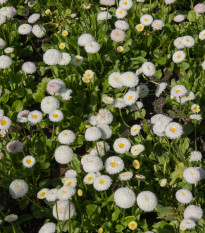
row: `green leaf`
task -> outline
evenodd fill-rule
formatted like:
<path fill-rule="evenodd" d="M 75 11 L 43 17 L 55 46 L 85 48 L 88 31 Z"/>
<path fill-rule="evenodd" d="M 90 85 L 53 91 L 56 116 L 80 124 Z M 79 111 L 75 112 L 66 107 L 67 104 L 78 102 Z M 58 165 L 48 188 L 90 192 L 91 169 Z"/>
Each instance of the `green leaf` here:
<path fill-rule="evenodd" d="M 157 58 L 159 59 L 157 60 L 159 64 L 164 65 L 166 64 L 166 57 L 159 57 L 161 58 Z"/>
<path fill-rule="evenodd" d="M 162 73 L 161 70 L 157 70 L 155 73 L 155 77 L 158 79 L 160 79 L 162 77 Z"/>
<path fill-rule="evenodd" d="M 185 165 L 181 162 L 177 164 L 175 171 L 171 173 L 172 182 L 171 180 L 170 185 L 174 184 L 175 182 L 178 178 L 181 179 L 182 179 L 184 170 L 185 170 Z"/>
<path fill-rule="evenodd" d="M 149 48 L 151 44 L 153 39 L 151 35 L 148 37 L 147 44 Z"/>
<path fill-rule="evenodd" d="M 94 218 L 94 217 L 99 215 L 101 212 L 101 210 L 99 206 L 94 204 L 90 204 L 86 206 L 86 210 L 87 214 L 90 218 Z"/>
<path fill-rule="evenodd" d="M 189 11 L 188 16 L 187 14 L 187 19 L 191 22 L 197 21 L 196 20 L 196 13 L 193 11 Z"/>
<path fill-rule="evenodd" d="M 22 101 L 18 100 L 16 100 L 13 104 L 11 109 L 17 111 L 15 112 L 19 112 L 23 109 L 23 105 Z"/>
<path fill-rule="evenodd" d="M 22 198 L 19 203 L 19 207 L 22 211 L 23 210 L 28 206 L 29 202 L 27 198 Z"/>
<path fill-rule="evenodd" d="M 121 212 L 121 210 L 117 207 L 116 207 L 114 212 L 112 214 L 112 221 L 116 221 L 118 218 Z"/>

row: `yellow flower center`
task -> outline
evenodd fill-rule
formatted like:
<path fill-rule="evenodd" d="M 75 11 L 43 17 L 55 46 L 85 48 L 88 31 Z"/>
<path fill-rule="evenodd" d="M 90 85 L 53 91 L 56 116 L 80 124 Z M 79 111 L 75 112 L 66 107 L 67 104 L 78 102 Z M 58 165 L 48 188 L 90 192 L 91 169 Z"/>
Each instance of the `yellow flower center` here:
<path fill-rule="evenodd" d="M 121 10 L 120 9 L 119 14 L 122 14 L 123 12 L 123 10 Z"/>
<path fill-rule="evenodd" d="M 42 197 L 46 195 L 45 194 L 47 193 L 43 192 L 39 195 Z"/>
<path fill-rule="evenodd" d="M 1 120 L 1 125 L 6 125 L 7 121 L 5 120 Z"/>
<path fill-rule="evenodd" d="M 70 134 L 68 132 L 64 132 L 63 135 L 64 136 L 68 136 Z"/>
<path fill-rule="evenodd" d="M 145 18 L 145 21 L 149 21 L 149 19 L 147 18 Z"/>
<path fill-rule="evenodd" d="M 76 58 L 76 62 L 78 63 L 82 60 L 80 58 Z"/>
<path fill-rule="evenodd" d="M 67 185 L 71 186 L 72 185 L 72 181 L 68 181 L 70 182 L 67 182 Z"/>
<path fill-rule="evenodd" d="M 110 163 L 112 167 L 114 167 L 118 164 L 116 162 L 112 162 Z"/>
<path fill-rule="evenodd" d="M 129 3 L 126 1 L 125 0 L 124 5 L 127 5 Z"/>
<path fill-rule="evenodd" d="M 179 90 L 178 88 L 176 91 L 177 94 L 181 92 L 180 88 Z"/>
<path fill-rule="evenodd" d="M 176 128 L 172 127 L 170 130 L 173 132 L 176 132 Z"/>
<path fill-rule="evenodd" d="M 134 97 L 130 96 L 129 95 L 128 100 L 130 100 Z"/>
<path fill-rule="evenodd" d="M 38 116 L 39 115 L 35 114 L 31 117 L 36 118 L 38 118 Z"/>
<path fill-rule="evenodd" d="M 26 161 L 29 165 L 32 161 L 31 159 L 27 159 Z"/>
<path fill-rule="evenodd" d="M 118 32 L 114 35 L 119 36 L 119 33 Z"/>
<path fill-rule="evenodd" d="M 179 54 L 178 53 L 177 58 L 181 58 L 181 55 Z"/>
<path fill-rule="evenodd" d="M 114 79 L 117 83 L 118 82 L 120 81 L 120 77 L 119 76 L 115 76 Z"/>
<path fill-rule="evenodd" d="M 92 181 L 93 179 L 92 175 L 91 177 L 90 175 L 87 179 L 88 181 Z"/>
<path fill-rule="evenodd" d="M 105 182 L 105 179 L 100 179 L 98 183 L 102 185 L 105 184 L 106 180 Z"/>
<path fill-rule="evenodd" d="M 68 192 L 65 188 L 62 192 L 63 193 L 67 193 Z"/>
<path fill-rule="evenodd" d="M 57 114 L 53 114 L 53 115 L 55 118 L 59 117 L 59 114 L 55 113 Z"/>
<path fill-rule="evenodd" d="M 198 111 L 199 109 L 197 106 L 193 108 L 194 111 Z"/>
<path fill-rule="evenodd" d="M 122 148 L 126 145 L 123 143 L 119 143 L 118 147 L 119 146 L 121 148 Z"/>

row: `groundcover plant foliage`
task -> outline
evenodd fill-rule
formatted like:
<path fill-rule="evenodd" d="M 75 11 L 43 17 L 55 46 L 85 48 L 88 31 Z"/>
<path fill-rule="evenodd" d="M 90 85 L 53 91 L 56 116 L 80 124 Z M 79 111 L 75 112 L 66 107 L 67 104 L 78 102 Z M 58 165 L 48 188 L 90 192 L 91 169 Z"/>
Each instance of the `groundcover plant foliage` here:
<path fill-rule="evenodd" d="M 35 0 L 0 0 L 0 179 L 0 233 L 60 233 L 101 232 L 177 233 L 182 232 L 205 233 L 204 209 L 205 175 L 203 156 L 205 148 L 205 127 L 204 123 L 205 103 L 205 2 L 194 0 L 66 0 Z"/>

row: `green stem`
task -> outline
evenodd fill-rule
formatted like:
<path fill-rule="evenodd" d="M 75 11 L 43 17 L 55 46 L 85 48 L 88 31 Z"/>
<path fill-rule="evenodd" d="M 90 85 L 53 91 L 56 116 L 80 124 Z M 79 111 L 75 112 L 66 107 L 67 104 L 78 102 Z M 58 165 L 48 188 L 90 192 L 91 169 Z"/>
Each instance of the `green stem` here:
<path fill-rule="evenodd" d="M 122 120 L 125 125 L 129 128 L 131 127 L 125 122 L 125 121 L 122 115 L 121 109 L 119 109 L 119 112 Z"/>
<path fill-rule="evenodd" d="M 15 229 L 14 224 L 11 224 L 12 226 L 13 233 L 16 233 Z"/>
<path fill-rule="evenodd" d="M 195 151 L 197 151 L 197 145 L 196 132 L 196 121 L 194 125 L 195 127 Z"/>

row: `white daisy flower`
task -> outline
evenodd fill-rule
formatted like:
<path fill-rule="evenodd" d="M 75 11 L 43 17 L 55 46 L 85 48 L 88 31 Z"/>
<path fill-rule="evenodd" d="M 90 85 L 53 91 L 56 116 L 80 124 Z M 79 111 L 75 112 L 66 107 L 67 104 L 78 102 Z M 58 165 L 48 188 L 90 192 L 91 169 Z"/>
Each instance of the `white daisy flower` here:
<path fill-rule="evenodd" d="M 100 44 L 97 42 L 91 42 L 86 44 L 85 43 L 85 48 L 86 52 L 92 54 L 97 53 L 100 49 Z"/>
<path fill-rule="evenodd" d="M 119 5 L 119 7 L 125 10 L 127 10 L 131 9 L 133 5 L 133 1 L 131 0 L 120 0 Z"/>
<path fill-rule="evenodd" d="M 182 39 L 182 44 L 183 42 L 184 46 L 189 48 L 194 46 L 195 42 L 194 38 L 190 36 L 184 36 Z"/>
<path fill-rule="evenodd" d="M 25 62 L 24 64 L 23 62 L 22 69 L 23 71 L 28 74 L 32 74 L 36 72 L 36 68 L 37 69 L 35 64 L 32 62 Z"/>
<path fill-rule="evenodd" d="M 153 20 L 153 17 L 151 15 L 145 14 L 147 15 L 143 15 L 140 19 L 141 24 L 145 25 L 143 26 L 148 26 L 152 24 Z"/>
<path fill-rule="evenodd" d="M 115 12 L 117 18 L 119 19 L 123 19 L 127 14 L 127 11 L 124 10 L 120 7 L 119 6 L 116 10 L 116 14 Z"/>
<path fill-rule="evenodd" d="M 176 97 L 180 97 L 184 96 L 187 92 L 187 88 L 186 90 L 185 86 L 181 85 L 177 85 L 173 87 L 172 87 L 170 95 Z"/>
<path fill-rule="evenodd" d="M 72 169 L 70 169 L 65 172 L 65 177 L 68 178 L 72 178 L 77 176 L 77 171 Z"/>
<path fill-rule="evenodd" d="M 183 129 L 181 125 L 175 122 L 172 122 L 168 124 L 165 129 L 165 135 L 170 138 L 173 139 L 175 139 L 181 137 L 181 136 L 183 133 Z"/>
<path fill-rule="evenodd" d="M 110 156 L 112 157 L 108 157 L 105 162 L 105 168 L 108 173 L 112 175 L 112 174 L 116 174 L 120 172 L 124 169 L 124 163 L 122 159 L 120 157 L 116 156 Z"/>
<path fill-rule="evenodd" d="M 124 86 L 132 88 L 133 87 L 137 86 L 139 82 L 139 78 L 138 77 L 134 72 L 128 72 L 130 71 L 123 73 L 121 76 L 121 80 Z"/>
<path fill-rule="evenodd" d="M 135 29 L 139 32 L 143 31 L 144 29 L 144 25 L 143 24 L 139 24 L 135 26 Z M 136 73 L 137 75 L 141 73 Z"/>
<path fill-rule="evenodd" d="M 69 178 L 68 178 L 63 182 L 65 187 L 66 186 L 76 187 L 77 183 L 77 181 L 76 177 L 71 177 Z"/>
<path fill-rule="evenodd" d="M 4 49 L 6 44 L 6 43 L 1 37 L 0 39 L 0 50 Z"/>
<path fill-rule="evenodd" d="M 86 34 L 88 33 L 81 35 L 78 39 L 78 43 L 80 46 L 84 46 L 88 43 L 94 42 L 95 40 L 91 34 Z"/>
<path fill-rule="evenodd" d="M 0 58 L 0 69 L 5 69 L 11 66 L 12 62 L 12 60 L 9 56 L 5 55 L 1 55 Z"/>
<path fill-rule="evenodd" d="M 18 218 L 18 216 L 14 214 L 10 214 L 10 215 L 5 216 L 4 220 L 9 223 L 11 223 L 17 220 Z"/>
<path fill-rule="evenodd" d="M 43 57 L 43 61 L 48 65 L 55 65 L 59 64 L 62 58 L 62 55 L 58 50 L 54 49 L 49 49 L 44 53 Z"/>
<path fill-rule="evenodd" d="M 186 181 L 191 184 L 194 184 L 200 180 L 200 172 L 195 168 L 193 167 L 189 167 L 185 169 L 183 173 L 183 176 Z"/>
<path fill-rule="evenodd" d="M 130 208 L 135 204 L 136 198 L 135 194 L 130 188 L 126 188 L 122 187 L 122 188 L 117 189 L 114 194 L 114 200 L 117 206 L 119 206 L 121 208 L 125 209 Z"/>
<path fill-rule="evenodd" d="M 201 115 L 197 114 L 193 114 L 189 116 L 191 117 L 190 118 L 194 120 L 199 120 L 197 121 L 201 120 L 202 120 L 202 119 Z"/>
<path fill-rule="evenodd" d="M 60 107 L 60 103 L 58 99 L 56 97 L 50 96 L 46 96 L 48 97 L 43 98 L 41 102 L 41 109 L 44 113 L 48 114 L 54 111 L 55 110 L 56 110 Z"/>
<path fill-rule="evenodd" d="M 28 19 L 28 23 L 34 24 L 32 23 L 34 23 L 40 19 L 40 14 L 36 13 L 35 13 L 31 15 L 30 15 Z"/>
<path fill-rule="evenodd" d="M 83 182 L 86 184 L 93 184 L 96 177 L 96 174 L 94 173 L 89 173 L 84 177 Z"/>
<path fill-rule="evenodd" d="M 185 20 L 185 16 L 181 14 L 180 14 L 176 16 L 175 16 L 173 20 L 178 23 L 179 23 Z"/>
<path fill-rule="evenodd" d="M 142 85 L 138 85 L 136 89 L 136 91 L 139 96 L 139 98 L 145 98 L 149 93 L 149 89 L 147 85 L 141 84 Z"/>
<path fill-rule="evenodd" d="M 63 120 L 63 118 L 64 116 L 62 111 L 58 110 L 56 110 L 52 111 L 50 114 L 49 112 L 49 117 L 50 121 L 54 122 L 58 122 L 62 120 Z"/>
<path fill-rule="evenodd" d="M 164 82 L 160 83 L 157 87 L 157 88 L 155 92 L 156 97 L 159 97 L 166 88 L 168 84 Z"/>
<path fill-rule="evenodd" d="M 29 155 L 25 157 L 24 158 L 22 161 L 23 165 L 28 168 L 29 168 L 33 167 L 36 162 L 36 160 L 33 156 Z"/>
<path fill-rule="evenodd" d="M 205 70 L 205 60 L 204 63 L 203 61 L 201 65 L 203 70 Z"/>
<path fill-rule="evenodd" d="M 18 29 L 19 34 L 24 35 L 28 35 L 32 30 L 32 26 L 29 24 L 23 24 L 19 26 Z"/>
<path fill-rule="evenodd" d="M 153 63 L 149 62 L 144 62 L 141 68 L 143 73 L 147 76 L 150 77 L 148 76 L 153 76 L 155 74 L 156 70 L 156 69 Z"/>
<path fill-rule="evenodd" d="M 123 98 L 116 98 L 114 101 L 113 106 L 116 108 L 122 109 L 122 108 L 126 107 L 126 104 Z"/>
<path fill-rule="evenodd" d="M 196 104 L 193 104 L 191 107 L 191 109 L 193 113 L 197 113 L 200 112 L 200 106 Z"/>
<path fill-rule="evenodd" d="M 110 6 L 115 5 L 115 0 L 100 0 L 100 4 L 103 5 Z"/>
<path fill-rule="evenodd" d="M 137 92 L 133 91 L 128 91 L 124 96 L 123 98 L 126 105 L 130 106 L 131 105 L 135 103 L 138 98 L 139 97 Z"/>
<path fill-rule="evenodd" d="M 52 222 L 48 222 L 50 223 L 45 223 L 40 229 L 38 233 L 55 233 L 56 231 L 56 224 Z"/>
<path fill-rule="evenodd" d="M 101 138 L 103 139 L 107 139 L 111 137 L 112 135 L 112 130 L 109 125 L 105 124 L 98 124 L 97 126 L 101 131 L 102 134 Z"/>
<path fill-rule="evenodd" d="M 178 63 L 182 62 L 185 58 L 186 56 L 184 52 L 180 50 L 178 51 L 177 51 L 173 54 L 172 59 L 174 63 Z"/>
<path fill-rule="evenodd" d="M 57 194 L 57 198 L 60 200 L 66 200 L 71 199 L 74 194 L 75 194 L 75 188 L 71 186 L 64 186 L 58 190 Z"/>
<path fill-rule="evenodd" d="M 199 38 L 200 40 L 204 40 L 205 38 L 205 30 L 202 30 L 199 34 Z"/>
<path fill-rule="evenodd" d="M 186 189 L 181 189 L 176 192 L 176 197 L 177 201 L 179 201 L 181 203 L 186 204 L 192 201 L 193 197 L 192 193 L 188 190 Z"/>
<path fill-rule="evenodd" d="M 73 150 L 68 146 L 66 146 L 62 145 L 64 146 L 59 146 L 55 151 L 55 159 L 58 163 L 62 164 L 66 164 L 72 161 L 73 157 Z"/>
<path fill-rule="evenodd" d="M 112 15 L 110 13 L 106 11 L 103 11 L 99 13 L 97 17 L 98 22 L 99 21 L 103 21 L 108 19 L 112 19 Z"/>
<path fill-rule="evenodd" d="M 119 88 L 123 87 L 123 85 L 121 75 L 119 72 L 113 72 L 108 78 L 108 83 L 109 83 L 111 87 L 115 88 Z"/>
<path fill-rule="evenodd" d="M 120 174 L 119 175 L 118 177 L 120 181 L 125 181 L 129 180 L 133 177 L 133 173 L 128 171 L 126 172 L 124 172 Z"/>
<path fill-rule="evenodd" d="M 182 37 L 179 37 L 175 39 L 174 42 L 174 46 L 178 49 L 183 49 L 185 47 L 183 43 L 182 42 Z"/>
<path fill-rule="evenodd" d="M 54 188 L 49 190 L 48 190 L 46 194 L 46 200 L 50 202 L 53 202 L 57 200 L 57 197 L 58 189 Z"/>
<path fill-rule="evenodd" d="M 73 203 L 67 200 L 59 200 L 53 207 L 53 216 L 57 219 L 61 221 L 65 221 L 72 218 L 74 215 L 75 211 L 75 207 Z"/>
<path fill-rule="evenodd" d="M 43 38 L 46 34 L 46 30 L 44 26 L 40 25 L 34 25 L 32 29 L 32 33 L 38 38 Z"/>
<path fill-rule="evenodd" d="M 115 151 L 116 152 L 122 154 L 128 152 L 131 146 L 131 144 L 129 140 L 125 138 L 119 138 L 115 140 L 113 147 Z"/>
<path fill-rule="evenodd" d="M 74 65 L 76 66 L 80 66 L 83 62 L 83 57 L 78 55 L 77 55 L 72 59 L 74 60 L 72 60 Z"/>
<path fill-rule="evenodd" d="M 106 175 L 102 175 L 95 178 L 97 179 L 94 180 L 93 187 L 98 191 L 104 191 L 108 189 L 110 188 L 108 187 L 110 187 L 112 183 L 112 179 L 108 176 Z"/>
<path fill-rule="evenodd" d="M 190 162 L 197 161 L 201 161 L 202 157 L 202 156 L 201 152 L 197 151 L 193 151 L 192 153 L 191 151 L 191 155 L 189 160 Z"/>
<path fill-rule="evenodd" d="M 43 116 L 41 112 L 36 110 L 35 110 L 31 112 L 30 112 L 28 116 L 28 121 L 29 121 L 34 124 L 36 124 L 40 122 L 43 118 Z"/>
<path fill-rule="evenodd" d="M 71 59 L 71 57 L 69 53 L 64 52 L 63 51 L 61 60 L 59 64 L 60 65 L 68 65 L 70 63 Z"/>
<path fill-rule="evenodd" d="M 10 127 L 12 122 L 11 122 L 10 118 L 5 116 L 1 116 L 0 119 L 0 130 L 8 130 Z"/>
<path fill-rule="evenodd" d="M 2 15 L 0 15 L 0 25 L 4 24 L 6 21 L 6 17 Z"/>
<path fill-rule="evenodd" d="M 138 135 L 141 129 L 141 126 L 136 124 L 132 126 L 130 130 L 131 135 L 134 136 Z"/>
<path fill-rule="evenodd" d="M 111 106 L 114 102 L 114 98 L 107 96 L 103 96 L 102 101 L 106 104 L 110 104 Z"/>
<path fill-rule="evenodd" d="M 196 222 L 196 221 L 200 220 L 203 216 L 203 209 L 202 211 L 201 207 L 195 205 L 191 205 L 187 207 L 184 212 L 184 218 L 187 219 L 191 219 Z"/>
<path fill-rule="evenodd" d="M 73 97 L 71 95 L 73 91 L 71 89 L 63 88 L 65 89 L 61 89 L 60 93 L 60 97 L 61 96 L 63 100 L 69 100 Z"/>
<path fill-rule="evenodd" d="M 91 173 L 100 171 L 103 166 L 103 164 L 102 160 L 98 157 L 94 155 L 88 155 L 84 158 L 83 163 L 83 170 L 88 173 Z"/>
<path fill-rule="evenodd" d="M 180 224 L 180 226 L 184 229 L 192 229 L 196 227 L 196 223 L 191 219 L 183 219 Z"/>
<path fill-rule="evenodd" d="M 4 52 L 8 54 L 12 53 L 14 50 L 14 48 L 10 47 L 8 47 L 4 49 Z M 1 16 L 0 15 L 0 17 L 1 17 Z"/>
<path fill-rule="evenodd" d="M 140 209 L 141 209 L 145 211 L 150 212 L 154 210 L 156 208 L 157 204 L 158 201 L 156 196 L 153 192 L 149 191 L 143 191 L 139 193 L 137 197 L 137 203 Z"/>
<path fill-rule="evenodd" d="M 180 100 L 181 101 L 181 105 L 182 104 L 190 100 L 194 100 L 195 98 L 195 94 L 193 92 L 187 91 L 187 92 L 183 97 L 182 95 L 181 100 L 178 98 L 176 99 L 180 104 Z"/>
<path fill-rule="evenodd" d="M 25 196 L 29 189 L 29 188 L 28 184 L 23 180 L 21 179 L 17 179 L 13 181 L 12 181 L 9 187 L 9 192 L 12 197 L 12 198 L 17 199 L 22 197 Z"/>
<path fill-rule="evenodd" d="M 113 115 L 112 114 L 109 110 L 105 109 L 100 109 L 97 115 L 96 114 L 96 119 L 98 124 L 108 124 L 108 125 L 112 123 L 113 119 Z"/>
<path fill-rule="evenodd" d="M 49 190 L 48 188 L 44 188 L 40 190 L 37 194 L 37 198 L 40 199 L 44 199 L 45 198 L 47 193 Z"/>
<path fill-rule="evenodd" d="M 73 143 L 75 139 L 75 135 L 73 131 L 69 130 L 63 130 L 58 136 L 58 141 L 62 144 L 69 144 Z"/>
<path fill-rule="evenodd" d="M 125 31 L 129 29 L 129 25 L 126 21 L 122 20 L 117 20 L 115 23 L 115 27 L 118 29 Z"/>
<path fill-rule="evenodd" d="M 88 127 L 90 128 L 86 129 L 85 135 L 85 139 L 88 141 L 95 141 L 99 140 L 102 136 L 102 134 L 101 130 L 97 127 Z"/>
<path fill-rule="evenodd" d="M 135 145 L 131 147 L 131 152 L 133 156 L 137 156 L 138 155 L 145 150 L 145 147 L 141 144 L 137 144 L 139 145 Z"/>
<path fill-rule="evenodd" d="M 162 29 L 164 26 L 164 24 L 162 20 L 154 20 L 152 23 L 152 28 L 155 30 L 162 30 Z"/>

